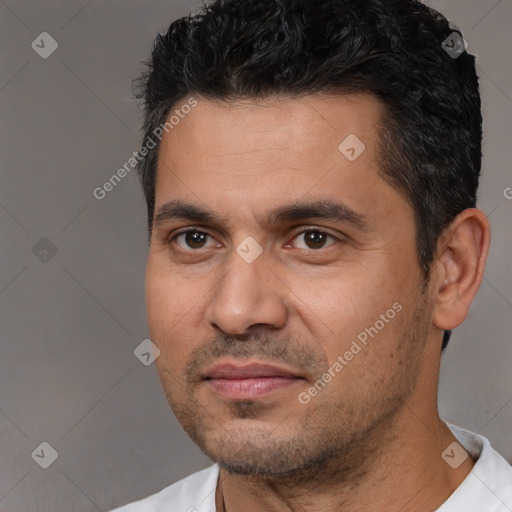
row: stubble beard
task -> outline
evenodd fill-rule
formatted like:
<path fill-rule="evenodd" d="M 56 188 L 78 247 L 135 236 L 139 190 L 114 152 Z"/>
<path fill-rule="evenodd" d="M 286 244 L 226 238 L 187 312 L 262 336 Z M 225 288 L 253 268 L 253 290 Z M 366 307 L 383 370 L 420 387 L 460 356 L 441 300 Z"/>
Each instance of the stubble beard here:
<path fill-rule="evenodd" d="M 284 485 L 309 485 L 323 486 L 334 479 L 340 481 L 357 479 L 369 470 L 369 461 L 377 459 L 381 446 L 394 437 L 393 426 L 416 385 L 421 353 L 424 347 L 428 328 L 424 316 L 425 301 L 420 299 L 414 312 L 394 334 L 401 337 L 397 346 L 398 356 L 403 358 L 403 364 L 391 371 L 399 371 L 390 378 L 370 382 L 378 396 L 366 395 L 367 401 L 361 404 L 357 400 L 348 400 L 341 411 L 330 402 L 323 402 L 317 397 L 304 407 L 312 406 L 308 413 L 293 422 L 293 412 L 274 424 L 257 420 L 265 415 L 265 405 L 258 401 L 233 402 L 229 406 L 230 418 L 238 420 L 236 426 L 231 425 L 226 427 L 208 411 L 208 405 L 200 403 L 196 397 L 197 386 L 186 385 L 186 399 L 176 400 L 171 393 L 166 393 L 168 401 L 182 427 L 195 444 L 211 459 L 230 474 L 251 476 L 257 479 L 278 481 Z M 168 391 L 172 386 L 163 387 Z M 364 350 L 372 350 L 370 345 Z"/>

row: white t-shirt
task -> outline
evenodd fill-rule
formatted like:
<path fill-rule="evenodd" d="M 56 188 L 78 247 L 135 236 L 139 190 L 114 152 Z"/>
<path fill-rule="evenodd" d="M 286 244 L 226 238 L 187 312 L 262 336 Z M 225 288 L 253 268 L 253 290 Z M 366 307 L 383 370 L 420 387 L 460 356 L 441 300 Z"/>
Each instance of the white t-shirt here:
<path fill-rule="evenodd" d="M 512 468 L 502 456 L 492 448 L 488 440 L 484 437 L 455 426 L 449 425 L 456 438 L 472 457 L 477 460 L 471 472 L 456 490 L 436 512 L 512 512 Z M 215 512 L 215 493 L 219 471 L 218 465 L 213 466 L 193 474 L 149 497 L 113 510 L 110 512 Z"/>

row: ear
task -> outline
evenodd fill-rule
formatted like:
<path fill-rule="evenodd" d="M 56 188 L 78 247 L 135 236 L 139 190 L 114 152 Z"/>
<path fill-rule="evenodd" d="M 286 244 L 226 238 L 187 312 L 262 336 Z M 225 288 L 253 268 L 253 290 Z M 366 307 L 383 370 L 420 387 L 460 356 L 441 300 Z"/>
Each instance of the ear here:
<path fill-rule="evenodd" d="M 435 271 L 432 275 L 433 310 L 432 317 L 432 323 L 437 327 L 444 330 L 450 330 L 460 325 L 465 319 L 468 313 L 470 305 L 482 281 L 485 265 L 490 243 L 490 226 L 486 216 L 480 209 L 470 208 L 461 212 L 445 230 L 439 240 L 437 255 L 435 262 Z"/>

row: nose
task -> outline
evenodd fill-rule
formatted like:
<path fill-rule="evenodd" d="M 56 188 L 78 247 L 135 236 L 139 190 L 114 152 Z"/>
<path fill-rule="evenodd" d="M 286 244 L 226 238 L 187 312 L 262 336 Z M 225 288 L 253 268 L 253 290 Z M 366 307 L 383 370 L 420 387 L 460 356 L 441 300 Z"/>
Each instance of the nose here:
<path fill-rule="evenodd" d="M 229 261 L 227 269 L 215 286 L 212 294 L 212 298 L 205 312 L 207 322 L 216 328 L 230 334 L 244 334 L 254 326 L 276 329 L 282 328 L 286 323 L 288 314 L 285 295 L 286 289 L 269 266 L 263 253 L 254 261 L 249 263 L 242 258 L 234 251 Z"/>

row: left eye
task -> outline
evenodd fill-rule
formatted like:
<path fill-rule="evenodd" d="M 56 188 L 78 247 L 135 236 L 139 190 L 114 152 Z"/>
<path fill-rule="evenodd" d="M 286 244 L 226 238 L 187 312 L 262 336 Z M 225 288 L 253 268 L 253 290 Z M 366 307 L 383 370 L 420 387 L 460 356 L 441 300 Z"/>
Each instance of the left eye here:
<path fill-rule="evenodd" d="M 302 239 L 306 245 L 298 248 L 305 249 L 319 249 L 324 248 L 326 242 L 329 238 L 333 240 L 335 244 L 338 240 L 334 236 L 322 231 L 314 230 L 308 230 L 300 233 L 294 240 L 298 240 Z"/>

